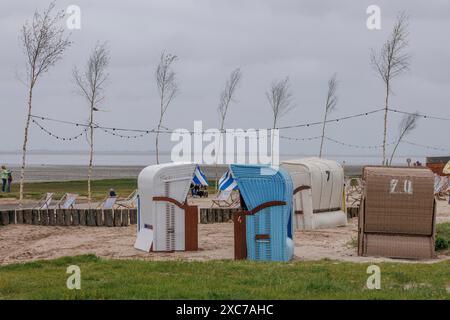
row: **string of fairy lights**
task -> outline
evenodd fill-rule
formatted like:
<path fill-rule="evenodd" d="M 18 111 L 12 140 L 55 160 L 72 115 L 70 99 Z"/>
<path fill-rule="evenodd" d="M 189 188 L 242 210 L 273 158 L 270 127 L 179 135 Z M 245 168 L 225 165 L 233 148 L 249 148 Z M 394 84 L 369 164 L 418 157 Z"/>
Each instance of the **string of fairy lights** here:
<path fill-rule="evenodd" d="M 32 123 L 46 134 L 60 141 L 72 141 L 77 139 L 87 133 L 90 128 L 100 130 L 107 134 L 124 139 L 137 139 L 152 134 L 171 134 L 175 132 L 181 133 L 177 130 L 172 130 L 163 126 L 151 129 L 141 129 L 117 127 L 112 127 L 102 126 L 97 123 L 88 124 L 79 122 L 75 122 L 35 115 L 32 115 Z M 38 121 L 56 122 L 61 124 L 70 125 L 83 128 L 81 132 L 76 135 L 68 137 L 62 136 L 56 134 Z M 337 118 L 325 120 L 326 123 L 336 123 L 343 121 L 360 117 L 366 117 L 386 110 L 382 108 L 370 111 L 359 113 Z M 337 140 L 327 136 L 323 136 L 325 140 L 345 147 L 361 149 L 379 149 L 383 147 L 382 145 L 363 145 L 353 144 Z M 388 112 L 401 114 L 412 115 L 426 119 L 430 119 L 450 122 L 450 118 L 441 117 L 425 114 L 408 112 L 392 108 L 388 108 Z M 317 121 L 315 122 L 301 123 L 292 125 L 263 129 L 255 129 L 255 131 L 266 130 L 269 132 L 274 129 L 282 130 L 305 127 L 310 127 L 319 125 L 323 125 L 324 121 Z M 302 138 L 283 135 L 279 135 L 279 138 L 290 141 L 303 142 L 311 141 L 321 139 L 322 136 L 305 137 Z M 445 151 L 450 151 L 450 149 L 426 145 L 408 141 L 403 139 L 401 142 L 418 147 L 425 148 L 430 150 Z M 198 134 L 204 134 L 208 131 L 195 131 L 183 130 L 183 132 L 191 135 Z M 391 142 L 386 144 L 391 146 L 395 142 Z M 222 132 L 229 133 L 225 128 Z"/>
<path fill-rule="evenodd" d="M 82 136 L 83 134 L 87 132 L 88 128 L 88 127 L 82 130 L 82 132 L 74 136 L 69 137 L 65 137 L 54 134 L 54 133 L 47 129 L 37 121 L 35 119 L 31 119 L 32 123 L 34 124 L 44 132 L 50 136 L 58 140 L 65 141 L 71 141 L 76 140 Z"/>

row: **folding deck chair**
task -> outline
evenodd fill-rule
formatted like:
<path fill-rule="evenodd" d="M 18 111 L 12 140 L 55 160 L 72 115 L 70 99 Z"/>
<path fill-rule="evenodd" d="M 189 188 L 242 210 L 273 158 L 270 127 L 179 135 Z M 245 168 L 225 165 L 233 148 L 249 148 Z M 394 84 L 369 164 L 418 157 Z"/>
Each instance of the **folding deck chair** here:
<path fill-rule="evenodd" d="M 221 208 L 231 208 L 235 207 L 239 205 L 239 198 L 233 199 L 232 192 L 234 190 L 223 190 L 225 191 L 220 191 L 216 198 L 212 200 L 211 208 L 215 205 Z"/>
<path fill-rule="evenodd" d="M 66 209 L 73 208 L 75 203 L 78 196 L 77 194 L 67 193 L 65 193 L 63 197 L 59 200 L 55 206 L 55 208 L 62 209 Z"/>
<path fill-rule="evenodd" d="M 98 209 L 113 209 L 114 205 L 116 204 L 117 198 L 118 197 L 112 197 L 108 196 L 101 202 L 97 208 Z"/>
<path fill-rule="evenodd" d="M 51 202 L 53 199 L 53 197 L 54 193 L 51 193 L 49 192 L 41 198 L 40 198 L 38 202 L 32 209 L 49 209 Z"/>
<path fill-rule="evenodd" d="M 351 206 L 358 205 L 360 204 L 362 195 L 362 180 L 359 178 L 350 178 L 346 180 L 345 186 L 346 202 L 350 204 Z"/>
<path fill-rule="evenodd" d="M 116 205 L 121 207 L 130 208 L 136 208 L 136 203 L 138 195 L 138 191 L 136 188 L 126 199 L 119 201 L 116 202 Z"/>
<path fill-rule="evenodd" d="M 449 185 L 449 180 L 448 176 L 440 176 L 436 175 L 435 177 L 434 188 L 434 193 L 435 197 L 439 200 L 445 200 L 446 195 L 448 191 Z"/>

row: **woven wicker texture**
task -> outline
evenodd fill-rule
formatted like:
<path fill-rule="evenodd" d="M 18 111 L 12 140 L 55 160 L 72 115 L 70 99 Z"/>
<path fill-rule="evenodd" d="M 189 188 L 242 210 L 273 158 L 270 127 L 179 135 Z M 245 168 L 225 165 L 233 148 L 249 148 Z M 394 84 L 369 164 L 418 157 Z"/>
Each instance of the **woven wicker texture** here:
<path fill-rule="evenodd" d="M 399 168 L 373 167 L 366 167 L 363 174 L 365 186 L 365 205 L 364 232 L 373 232 L 399 234 L 426 235 L 431 236 L 433 232 L 434 210 L 433 206 L 434 202 L 433 188 L 434 184 L 434 180 L 432 172 L 427 169 Z"/>
<path fill-rule="evenodd" d="M 376 234 L 366 234 L 364 244 L 364 255 L 373 256 L 378 256 L 395 258 L 416 259 L 421 259 L 432 258 L 434 255 L 434 237 L 420 236 L 382 235 Z"/>

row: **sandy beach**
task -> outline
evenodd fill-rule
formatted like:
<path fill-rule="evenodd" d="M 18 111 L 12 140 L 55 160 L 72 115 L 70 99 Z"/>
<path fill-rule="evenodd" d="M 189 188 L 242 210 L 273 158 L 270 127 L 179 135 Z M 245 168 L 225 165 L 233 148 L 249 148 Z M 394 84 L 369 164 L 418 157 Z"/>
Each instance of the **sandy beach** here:
<path fill-rule="evenodd" d="M 122 227 L 68 227 L 21 225 L 11 225 L 0 227 L 0 265 L 26 262 L 43 259 L 52 259 L 60 257 L 87 254 L 94 254 L 102 258 L 117 259 L 174 260 L 194 260 L 233 259 L 233 225 L 230 221 L 226 223 L 204 224 L 199 224 L 199 248 L 198 252 L 147 253 L 134 249 L 133 245 L 136 237 L 136 226 Z M 401 261 L 406 262 L 412 262 L 408 260 L 382 258 L 358 257 L 354 244 L 357 237 L 357 218 L 352 218 L 347 226 L 338 228 L 295 232 L 295 260 L 314 260 L 329 259 L 342 261 L 359 262 Z M 450 205 L 445 201 L 438 201 L 437 218 L 437 223 L 450 222 Z M 450 250 L 439 252 L 435 259 L 422 261 L 422 263 L 433 263 L 450 258 Z M 191 203 L 196 204 L 201 207 L 210 205 L 208 199 L 190 199 Z"/>

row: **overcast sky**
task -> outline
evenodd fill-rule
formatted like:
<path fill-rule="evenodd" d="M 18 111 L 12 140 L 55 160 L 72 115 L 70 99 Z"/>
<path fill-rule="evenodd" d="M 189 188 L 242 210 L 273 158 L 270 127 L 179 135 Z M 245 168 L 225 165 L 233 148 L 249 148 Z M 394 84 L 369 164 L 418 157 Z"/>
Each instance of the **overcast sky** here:
<path fill-rule="evenodd" d="M 40 79 L 34 91 L 33 113 L 66 120 L 85 122 L 88 117 L 88 108 L 84 100 L 76 94 L 70 71 L 75 65 L 83 67 L 88 56 L 96 41 L 107 41 L 111 52 L 110 82 L 106 90 L 106 98 L 100 107 L 107 111 L 95 114 L 101 125 L 152 129 L 158 122 L 158 98 L 154 78 L 155 67 L 162 49 L 180 57 L 175 66 L 180 92 L 170 107 L 164 123 L 167 127 L 193 129 L 193 120 L 203 120 L 205 128 L 218 127 L 217 105 L 220 92 L 230 72 L 241 66 L 243 77 L 226 123 L 227 128 L 263 128 L 271 126 L 271 112 L 265 93 L 273 80 L 290 76 L 295 109 L 280 121 L 280 126 L 322 120 L 328 78 L 337 71 L 339 81 L 337 110 L 331 117 L 338 117 L 383 107 L 383 84 L 369 65 L 370 48 L 380 48 L 390 32 L 396 15 L 402 9 L 410 15 L 410 37 L 411 71 L 395 80 L 391 105 L 402 110 L 450 117 L 449 99 L 450 85 L 450 4 L 447 0 L 423 1 L 312 1 L 287 0 L 219 1 L 194 0 L 106 1 L 57 0 L 57 8 L 64 9 L 73 3 L 81 8 L 81 30 L 73 30 L 71 37 L 74 43 L 65 54 L 62 60 Z M 26 89 L 17 79 L 17 73 L 23 73 L 25 59 L 18 36 L 21 25 L 32 16 L 35 8 L 44 9 L 49 1 L 2 0 L 0 4 L 0 119 L 0 151 L 21 150 L 27 95 Z M 381 145 L 383 122 L 381 113 L 374 116 L 330 124 L 327 128 L 327 135 L 350 144 Z M 449 122 L 420 120 L 418 129 L 407 139 L 417 143 L 449 148 Z M 96 136 L 97 150 L 154 150 L 153 136 L 132 140 L 124 140 L 98 132 Z M 69 143 L 57 142 L 33 126 L 30 141 L 30 149 L 68 150 L 85 150 L 89 147 L 84 139 Z M 297 142 L 281 141 L 281 153 L 318 153 L 319 142 Z M 381 30 L 368 30 L 366 26 L 366 8 L 373 3 L 381 7 Z M 325 154 L 363 154 L 364 150 L 353 149 L 326 142 Z M 400 146 L 399 154 L 407 155 L 442 154 L 446 152 L 432 151 L 405 144 Z M 295 137 L 312 137 L 320 134 L 320 127 L 282 131 L 283 135 Z M 80 129 L 48 123 L 48 127 L 57 134 L 68 136 L 77 134 Z M 392 114 L 389 119 L 389 140 L 393 140 L 401 117 Z M 169 150 L 174 144 L 165 139 L 163 149 Z"/>

